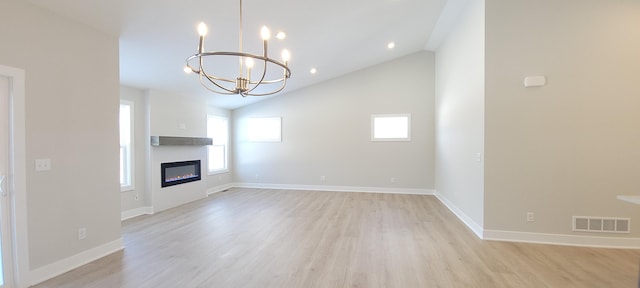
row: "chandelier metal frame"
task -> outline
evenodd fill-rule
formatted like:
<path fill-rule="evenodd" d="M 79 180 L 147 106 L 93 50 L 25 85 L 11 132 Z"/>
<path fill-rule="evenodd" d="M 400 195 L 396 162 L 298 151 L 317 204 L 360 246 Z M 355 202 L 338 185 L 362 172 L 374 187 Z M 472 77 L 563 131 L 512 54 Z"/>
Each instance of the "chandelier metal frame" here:
<path fill-rule="evenodd" d="M 198 49 L 198 53 L 191 55 L 186 60 L 185 72 L 198 74 L 200 83 L 208 90 L 217 94 L 249 96 L 265 96 L 274 94 L 281 91 L 285 88 L 287 80 L 291 77 L 291 71 L 288 65 L 289 52 L 285 49 L 282 55 L 283 61 L 279 61 L 268 57 L 268 40 L 270 36 L 269 30 L 265 27 L 262 28 L 263 46 L 263 51 L 262 55 L 243 52 L 242 40 L 243 36 L 243 7 L 242 0 L 239 0 L 239 52 L 215 51 L 204 51 L 204 39 L 207 32 L 206 24 L 200 23 L 198 30 L 200 35 Z M 216 76 L 211 74 L 206 71 L 204 61 L 205 57 L 211 57 L 214 56 L 222 56 L 237 57 L 239 64 L 239 73 L 237 79 L 232 79 Z M 254 60 L 263 62 L 263 69 L 258 81 L 251 81 L 251 70 L 254 64 Z M 265 79 L 268 67 L 277 67 L 281 68 L 283 72 L 281 78 L 271 79 Z M 252 93 L 255 89 L 262 85 L 271 85 L 272 88 L 276 83 L 281 85 L 261 93 Z M 243 68 L 243 62 L 246 66 L 246 74 Z M 236 85 L 232 88 L 230 84 L 223 84 L 223 82 Z"/>

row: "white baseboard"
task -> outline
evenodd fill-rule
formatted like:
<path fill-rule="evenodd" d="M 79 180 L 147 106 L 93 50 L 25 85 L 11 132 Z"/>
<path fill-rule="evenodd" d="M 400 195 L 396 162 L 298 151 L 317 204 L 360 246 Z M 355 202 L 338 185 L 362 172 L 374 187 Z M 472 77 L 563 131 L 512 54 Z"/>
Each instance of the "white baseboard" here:
<path fill-rule="evenodd" d="M 460 220 L 475 234 L 478 238 L 483 239 L 483 227 L 477 223 L 465 213 L 445 197 L 441 194 L 436 192 L 435 195 L 440 202 L 444 205 Z"/>
<path fill-rule="evenodd" d="M 153 207 L 139 207 L 137 208 L 121 212 L 121 221 L 122 221 L 139 216 L 144 215 L 150 215 L 154 213 L 153 211 Z"/>
<path fill-rule="evenodd" d="M 82 252 L 72 256 L 53 263 L 30 271 L 31 285 L 35 285 L 84 265 L 98 259 L 118 251 L 124 249 L 122 238 L 121 238 L 105 244 Z"/>
<path fill-rule="evenodd" d="M 512 231 L 490 230 L 486 230 L 474 221 L 460 209 L 440 193 L 436 192 L 435 196 L 471 230 L 482 240 L 528 243 L 545 244 L 569 246 L 608 248 L 631 249 L 640 249 L 640 238 L 607 237 L 595 236 L 537 233 Z"/>
<path fill-rule="evenodd" d="M 530 243 L 545 244 L 587 247 L 609 248 L 630 249 L 640 249 L 640 238 L 605 237 L 597 236 L 572 235 L 560 234 L 553 234 L 537 233 L 510 231 L 488 230 L 484 230 L 484 240 L 488 240 Z"/>
<path fill-rule="evenodd" d="M 153 207 L 149 206 L 140 207 L 121 212 L 121 221 L 122 221 L 143 215 L 153 215 L 154 211 Z M 229 189 L 234 187 L 232 183 L 221 185 L 213 187 L 207 189 L 207 195 L 209 195 Z"/>
<path fill-rule="evenodd" d="M 207 195 L 209 195 L 223 191 L 234 187 L 233 183 L 228 183 L 226 184 L 220 185 L 212 187 L 207 189 Z"/>
<path fill-rule="evenodd" d="M 410 188 L 373 187 L 343 186 L 306 185 L 290 184 L 253 183 L 232 183 L 230 187 L 247 188 L 274 189 L 297 190 L 325 191 L 346 192 L 380 193 L 399 194 L 431 195 L 434 195 L 434 190 L 430 189 Z"/>

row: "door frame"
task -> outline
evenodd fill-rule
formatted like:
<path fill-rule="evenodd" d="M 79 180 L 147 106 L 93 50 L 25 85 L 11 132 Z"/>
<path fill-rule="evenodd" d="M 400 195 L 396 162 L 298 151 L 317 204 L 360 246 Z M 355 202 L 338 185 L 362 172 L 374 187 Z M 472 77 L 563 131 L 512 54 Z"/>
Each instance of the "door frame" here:
<path fill-rule="evenodd" d="M 0 75 L 9 78 L 9 160 L 8 183 L 9 198 L 11 209 L 11 222 L 13 261 L 13 276 L 14 286 L 18 288 L 29 287 L 31 283 L 29 277 L 30 272 L 28 248 L 28 243 L 26 179 L 25 103 L 25 71 L 21 69 L 0 65 Z"/>

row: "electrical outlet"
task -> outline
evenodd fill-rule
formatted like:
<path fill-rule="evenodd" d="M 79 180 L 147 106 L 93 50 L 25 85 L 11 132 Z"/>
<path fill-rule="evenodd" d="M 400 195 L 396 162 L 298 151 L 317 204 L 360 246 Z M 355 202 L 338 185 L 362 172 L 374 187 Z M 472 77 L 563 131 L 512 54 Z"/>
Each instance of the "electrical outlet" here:
<path fill-rule="evenodd" d="M 51 170 L 51 159 L 36 159 L 35 162 L 35 170 L 38 171 L 47 171 Z"/>
<path fill-rule="evenodd" d="M 397 182 L 397 178 L 393 177 L 395 178 L 391 178 L 390 181 L 390 183 L 396 183 Z"/>
<path fill-rule="evenodd" d="M 134 198 L 136 200 L 134 201 L 139 201 L 140 199 L 139 195 L 137 193 Z"/>
<path fill-rule="evenodd" d="M 526 217 L 527 215 L 527 222 L 533 222 L 535 221 L 534 214 L 533 212 L 527 212 Z"/>
<path fill-rule="evenodd" d="M 323 175 L 324 176 L 320 176 L 320 180 L 323 181 L 327 180 L 325 179 L 327 178 Z"/>
<path fill-rule="evenodd" d="M 86 233 L 86 228 L 84 227 L 82 227 L 78 229 L 78 240 L 82 240 L 86 238 L 87 234 Z"/>

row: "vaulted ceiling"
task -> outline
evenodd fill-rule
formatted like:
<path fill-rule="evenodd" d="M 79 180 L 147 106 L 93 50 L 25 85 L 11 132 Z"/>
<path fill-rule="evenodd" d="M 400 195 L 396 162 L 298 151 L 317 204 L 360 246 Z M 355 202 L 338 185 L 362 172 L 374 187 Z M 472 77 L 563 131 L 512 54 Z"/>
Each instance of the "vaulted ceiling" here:
<path fill-rule="evenodd" d="M 446 7 L 451 5 L 451 0 L 327 0 L 320 1 L 295 0 L 243 0 L 243 51 L 261 54 L 260 28 L 265 24 L 274 32 L 284 31 L 288 37 L 282 41 L 270 41 L 270 55 L 277 59 L 283 47 L 291 52 L 290 66 L 293 74 L 282 94 L 332 78 L 428 48 L 434 40 L 434 27 L 446 22 L 439 15 L 448 15 Z M 265 98 L 255 98 L 212 94 L 200 86 L 197 76 L 185 74 L 183 68 L 187 57 L 196 52 L 198 42 L 197 23 L 206 22 L 210 30 L 205 45 L 207 50 L 238 51 L 239 13 L 239 0 L 192 0 L 188 1 L 146 0 L 28 0 L 33 3 L 66 17 L 118 37 L 120 45 L 120 78 L 123 85 L 146 89 L 156 89 L 180 95 L 201 95 L 207 98 L 210 105 L 231 109 L 243 106 Z M 387 49 L 388 42 L 395 42 L 395 48 Z M 317 68 L 317 74 L 310 74 L 311 68 Z"/>

